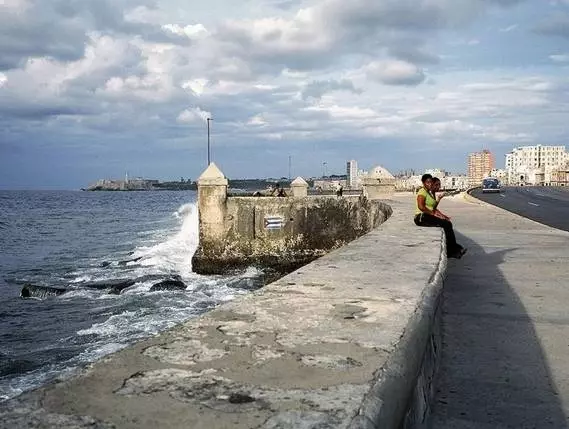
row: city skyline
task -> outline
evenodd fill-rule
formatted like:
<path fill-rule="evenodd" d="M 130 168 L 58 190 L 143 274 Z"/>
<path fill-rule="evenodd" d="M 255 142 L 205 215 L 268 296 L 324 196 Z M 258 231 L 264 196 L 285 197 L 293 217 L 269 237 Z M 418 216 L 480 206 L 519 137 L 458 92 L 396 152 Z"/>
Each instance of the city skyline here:
<path fill-rule="evenodd" d="M 502 168 L 505 154 L 522 145 L 567 145 L 566 114 L 569 108 L 569 0 L 482 0 L 247 0 L 238 4 L 227 0 L 190 4 L 176 0 L 104 0 L 45 2 L 30 0 L 4 0 L 0 8 L 0 188 L 77 189 L 101 177 L 121 177 L 127 169 L 134 175 L 163 180 L 182 176 L 197 178 L 207 164 L 207 119 L 211 118 L 211 159 L 230 177 L 316 177 L 325 162 L 328 173 L 346 170 L 346 160 L 356 159 L 365 170 L 379 164 L 394 173 L 407 169 L 419 171 L 434 167 L 455 172 L 466 172 L 466 154 L 488 148 Z"/>

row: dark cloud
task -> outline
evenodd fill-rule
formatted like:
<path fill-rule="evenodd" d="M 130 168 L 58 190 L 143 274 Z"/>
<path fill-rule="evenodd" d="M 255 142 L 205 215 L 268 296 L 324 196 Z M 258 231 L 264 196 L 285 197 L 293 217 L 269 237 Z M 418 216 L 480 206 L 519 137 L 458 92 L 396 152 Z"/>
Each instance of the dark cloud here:
<path fill-rule="evenodd" d="M 559 12 L 552 15 L 538 24 L 533 30 L 538 33 L 543 35 L 563 37 L 564 38 L 569 38 L 569 13 L 563 12 Z"/>
<path fill-rule="evenodd" d="M 72 20 L 54 18 L 38 10 L 38 16 L 31 16 L 27 14 L 11 16 L 7 14 L 0 14 L 0 67 L 4 70 L 19 67 L 28 57 L 37 56 L 47 56 L 65 61 L 76 60 L 83 56 L 87 37 L 83 26 Z M 59 23 L 55 27 L 54 22 Z"/>
<path fill-rule="evenodd" d="M 15 103 L 10 105 L 4 104 L 0 104 L 0 115 L 6 118 L 29 120 L 42 120 L 56 116 L 72 116 L 93 114 L 95 110 L 93 107 L 85 106 L 79 106 L 68 104 L 48 104 L 39 103 L 29 104 Z"/>
<path fill-rule="evenodd" d="M 134 3 L 129 1 L 113 2 L 106 0 L 68 0 L 50 1 L 30 0 L 28 8 L 0 13 L 0 71 L 20 67 L 29 57 L 49 57 L 61 61 L 73 61 L 83 57 L 88 39 L 88 33 L 94 31 L 105 34 L 121 34 L 136 35 L 150 41 L 186 45 L 190 42 L 188 38 L 164 30 L 159 26 L 142 23 L 133 23 L 125 21 L 124 14 L 126 7 Z M 140 0 L 137 4 L 144 3 Z"/>
<path fill-rule="evenodd" d="M 496 4 L 502 6 L 513 6 L 526 1 L 528 0 L 483 0 L 487 3 L 492 4 Z"/>
<path fill-rule="evenodd" d="M 418 48 L 409 46 L 393 46 L 395 47 L 390 47 L 388 51 L 389 55 L 395 58 L 406 61 L 416 64 L 438 64 L 440 60 L 439 56 L 428 52 L 423 49 Z"/>
<path fill-rule="evenodd" d="M 299 0 L 272 0 L 274 1 L 270 4 L 273 6 L 279 9 L 284 10 L 288 10 L 293 9 L 293 8 L 298 6 L 301 1 Z"/>
<path fill-rule="evenodd" d="M 302 98 L 305 100 L 311 97 L 317 99 L 321 98 L 324 94 L 329 92 L 336 91 L 346 91 L 351 92 L 356 94 L 360 94 L 363 90 L 355 88 L 353 82 L 347 79 L 337 80 L 313 81 L 306 85 L 302 92 Z"/>

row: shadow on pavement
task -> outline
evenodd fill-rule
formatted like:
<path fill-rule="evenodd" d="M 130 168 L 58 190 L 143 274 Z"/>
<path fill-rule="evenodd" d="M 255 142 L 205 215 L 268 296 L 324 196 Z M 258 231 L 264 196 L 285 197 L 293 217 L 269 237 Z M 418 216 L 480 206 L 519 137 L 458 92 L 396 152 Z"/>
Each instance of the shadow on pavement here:
<path fill-rule="evenodd" d="M 433 413 L 432 427 L 436 429 L 447 428 L 451 429 L 472 428 L 482 429 L 497 428 L 568 428 L 568 422 L 555 388 L 548 365 L 534 327 L 524 306 L 501 272 L 499 266 L 514 248 L 488 253 L 476 243 L 457 233 L 457 240 L 468 248 L 468 254 L 461 260 L 449 260 L 447 278 L 445 283 L 443 311 L 443 349 Z"/>

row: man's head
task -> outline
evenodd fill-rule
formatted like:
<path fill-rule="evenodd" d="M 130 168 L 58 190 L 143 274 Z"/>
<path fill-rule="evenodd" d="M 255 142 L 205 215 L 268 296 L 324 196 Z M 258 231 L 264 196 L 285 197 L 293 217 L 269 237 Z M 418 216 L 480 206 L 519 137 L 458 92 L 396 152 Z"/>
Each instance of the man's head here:
<path fill-rule="evenodd" d="M 432 181 L 431 189 L 435 192 L 439 191 L 441 186 L 441 182 L 439 178 L 433 176 Z"/>

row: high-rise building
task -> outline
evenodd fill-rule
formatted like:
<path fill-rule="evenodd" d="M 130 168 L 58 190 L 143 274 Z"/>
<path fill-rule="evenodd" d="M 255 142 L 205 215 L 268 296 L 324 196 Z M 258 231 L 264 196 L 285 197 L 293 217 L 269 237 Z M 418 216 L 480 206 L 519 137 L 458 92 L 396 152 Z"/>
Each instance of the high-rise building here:
<path fill-rule="evenodd" d="M 350 188 L 356 188 L 358 184 L 358 174 L 357 161 L 355 160 L 351 160 L 347 162 L 347 187 Z"/>
<path fill-rule="evenodd" d="M 488 150 L 484 150 L 482 151 L 469 154 L 468 159 L 468 178 L 470 186 L 476 186 L 481 183 L 483 178 L 489 175 L 489 174 L 495 167 L 493 154 Z"/>

